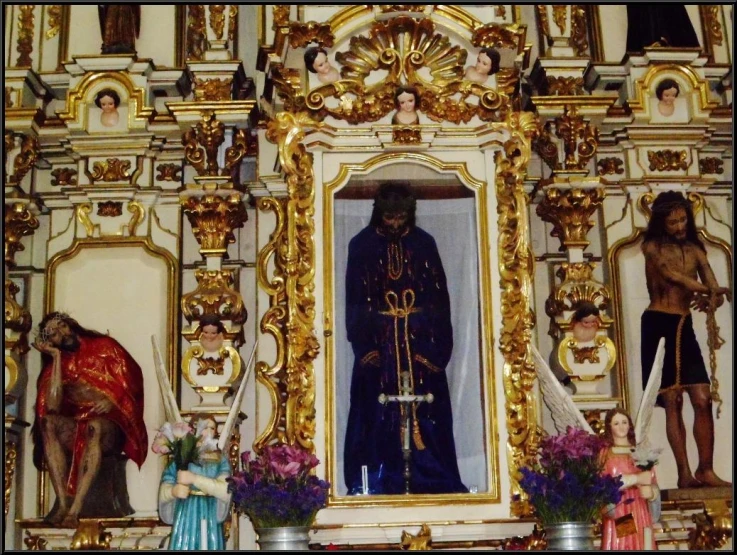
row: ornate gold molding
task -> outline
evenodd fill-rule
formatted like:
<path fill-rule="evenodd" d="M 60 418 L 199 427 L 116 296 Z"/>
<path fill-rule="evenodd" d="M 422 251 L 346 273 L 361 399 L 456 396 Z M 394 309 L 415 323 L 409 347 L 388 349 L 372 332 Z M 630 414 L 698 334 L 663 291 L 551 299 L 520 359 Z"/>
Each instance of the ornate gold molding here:
<path fill-rule="evenodd" d="M 74 168 L 58 168 L 50 172 L 53 178 L 50 183 L 53 186 L 62 186 L 77 185 L 77 170 Z"/>
<path fill-rule="evenodd" d="M 209 5 L 210 26 L 217 40 L 222 40 L 224 32 L 225 16 L 225 5 Z"/>
<path fill-rule="evenodd" d="M 722 159 L 715 157 L 707 157 L 699 159 L 699 163 L 700 171 L 703 174 L 723 174 L 724 172 L 723 165 L 724 163 Z"/>
<path fill-rule="evenodd" d="M 19 333 L 26 333 L 31 330 L 32 320 L 30 313 L 16 301 L 16 295 L 20 292 L 20 288 L 11 280 L 6 277 L 4 285 L 5 296 L 4 303 L 4 321 L 5 327 Z"/>
<path fill-rule="evenodd" d="M 54 37 L 59 33 L 61 26 L 63 7 L 62 5 L 47 5 L 48 28 L 45 34 L 47 40 L 48 40 Z"/>
<path fill-rule="evenodd" d="M 270 295 L 270 305 L 261 322 L 261 331 L 274 335 L 277 345 L 277 355 L 274 367 L 260 361 L 256 368 L 258 380 L 267 387 L 273 403 L 272 417 L 268 425 L 254 443 L 254 449 L 259 450 L 274 440 L 281 443 L 298 444 L 309 451 L 314 450 L 315 422 L 315 390 L 313 361 L 320 350 L 314 327 L 315 313 L 314 289 L 315 285 L 314 204 L 314 190 L 312 160 L 301 142 L 305 134 L 305 128 L 316 124 L 305 114 L 291 114 L 282 112 L 269 122 L 266 135 L 268 140 L 278 144 L 281 167 L 286 174 L 287 198 L 283 202 L 272 199 L 261 199 L 258 206 L 262 210 L 274 210 L 277 214 L 277 228 L 266 247 L 259 253 L 258 266 L 259 283 Z M 273 257 L 276 276 L 271 283 L 267 276 L 268 262 Z"/>
<path fill-rule="evenodd" d="M 17 442 L 6 438 L 5 441 L 4 478 L 4 529 L 7 529 L 7 519 L 9 512 L 12 489 L 14 475 L 16 466 L 18 450 Z"/>
<path fill-rule="evenodd" d="M 547 6 L 543 4 L 535 5 L 537 12 L 537 16 L 538 27 L 542 35 L 550 40 L 551 33 L 548 15 L 547 14 Z"/>
<path fill-rule="evenodd" d="M 20 151 L 16 156 L 13 162 L 13 173 L 6 176 L 7 184 L 15 185 L 20 183 L 28 172 L 33 166 L 38 156 L 38 142 L 36 138 L 30 135 L 20 135 L 21 139 L 20 146 Z M 6 161 L 8 153 L 15 147 L 15 134 L 11 131 L 6 131 L 4 137 L 4 144 L 5 148 L 4 155 L 4 169 L 7 164 Z"/>
<path fill-rule="evenodd" d="M 273 27 L 275 28 L 289 25 L 290 5 L 273 5 Z"/>
<path fill-rule="evenodd" d="M 34 11 L 35 5 L 19 5 L 17 49 L 18 55 L 16 62 L 16 67 L 31 67 L 32 61 L 30 54 L 33 52 L 33 36 L 35 21 Z"/>
<path fill-rule="evenodd" d="M 729 511 L 725 501 L 721 500 L 713 500 L 724 506 L 715 516 L 713 506 L 707 505 L 708 501 L 705 501 L 705 510 L 701 513 L 697 513 L 692 516 L 692 520 L 697 526 L 689 530 L 688 537 L 688 549 L 695 551 L 710 551 L 719 549 L 726 544 L 728 540 L 732 537 L 732 526 Z"/>
<path fill-rule="evenodd" d="M 564 114 L 555 119 L 556 129 L 556 135 L 562 139 L 565 153 L 565 169 L 584 169 L 597 150 L 599 139 L 599 132 L 598 128 L 585 121 L 578 113 L 576 106 L 566 105 L 564 109 Z"/>
<path fill-rule="evenodd" d="M 172 163 L 168 163 L 164 164 L 161 164 L 156 167 L 156 169 L 159 173 L 156 175 L 156 179 L 160 181 L 167 181 L 178 182 L 182 180 L 182 166 L 178 164 Z"/>
<path fill-rule="evenodd" d="M 131 167 L 131 160 L 123 160 L 116 158 L 109 158 L 105 161 L 98 161 L 93 163 L 93 170 L 90 176 L 93 182 L 97 181 L 110 182 L 128 181 L 131 177 L 129 171 Z"/>
<path fill-rule="evenodd" d="M 672 171 L 687 170 L 689 166 L 688 157 L 688 152 L 685 150 L 678 151 L 667 149 L 656 151 L 648 151 L 647 153 L 650 171 Z"/>
<path fill-rule="evenodd" d="M 511 511 L 514 516 L 530 515 L 531 509 L 528 498 L 518 483 L 520 467 L 532 465 L 540 437 L 540 431 L 536 424 L 536 413 L 533 386 L 536 374 L 534 364 L 528 351 L 534 319 L 531 308 L 533 258 L 529 243 L 529 225 L 526 206 L 528 201 L 524 186 L 527 165 L 530 159 L 532 140 L 539 130 L 535 114 L 514 112 L 508 115 L 506 123 L 511 135 L 501 152 L 496 154 L 496 186 L 498 221 L 498 244 L 501 293 L 502 326 L 499 345 L 504 358 L 503 383 L 508 436 L 507 447 L 512 504 Z"/>
<path fill-rule="evenodd" d="M 186 38 L 186 59 L 196 61 L 201 60 L 207 47 L 207 37 L 206 26 L 205 5 L 190 4 L 188 12 Z"/>
<path fill-rule="evenodd" d="M 568 76 L 547 76 L 548 95 L 569 96 L 581 95 L 585 94 L 584 87 L 584 82 L 582 77 Z"/>
<path fill-rule="evenodd" d="M 607 157 L 599 159 L 597 163 L 599 175 L 606 175 L 615 174 L 620 175 L 624 173 L 623 164 L 625 163 L 620 158 L 614 157 Z"/>
<path fill-rule="evenodd" d="M 31 211 L 27 202 L 12 202 L 4 204 L 4 262 L 10 267 L 16 266 L 14 258 L 16 252 L 26 250 L 21 243 L 22 236 L 32 235 L 35 229 L 39 228 L 39 222 L 35 216 Z"/>
<path fill-rule="evenodd" d="M 561 34 L 565 33 L 566 26 L 567 12 L 570 5 L 557 4 L 552 6 L 553 14 L 553 20 L 557 26 Z"/>
<path fill-rule="evenodd" d="M 97 211 L 97 215 L 104 217 L 116 217 L 122 215 L 122 207 L 123 203 L 120 201 L 103 201 L 98 204 Z"/>
<path fill-rule="evenodd" d="M 237 4 L 233 4 L 229 6 L 228 32 L 228 41 L 234 41 L 237 27 L 237 21 L 238 17 L 239 9 Z"/>
<path fill-rule="evenodd" d="M 30 530 L 26 529 L 25 532 L 26 537 L 23 539 L 24 543 L 29 550 L 47 550 L 48 544 L 48 540 L 39 535 L 35 535 L 31 534 Z"/>
<path fill-rule="evenodd" d="M 330 24 L 311 21 L 306 23 L 298 22 L 289 22 L 289 40 L 291 48 L 302 48 L 313 42 L 325 48 L 332 48 L 334 44 L 335 38 L 332 32 Z"/>
<path fill-rule="evenodd" d="M 206 194 L 202 196 L 189 196 L 180 200 L 184 213 L 190 222 L 195 237 L 200 245 L 200 253 L 205 254 L 211 253 L 226 254 L 228 245 L 235 242 L 233 230 L 242 227 L 247 220 L 247 213 L 240 193 L 233 192 L 224 197 L 217 194 Z"/>
<path fill-rule="evenodd" d="M 605 191 L 604 187 L 586 189 L 578 188 L 563 189 L 555 187 L 548 187 L 545 191 L 542 202 L 537 206 L 536 213 L 542 220 L 553 224 L 551 236 L 556 237 L 562 242 L 559 250 L 563 251 L 569 247 L 577 247 L 586 248 L 590 243 L 586 238 L 588 232 L 594 224 L 590 218 L 600 205 L 605 197 Z"/>
<path fill-rule="evenodd" d="M 225 269 L 219 270 L 211 270 L 199 269 L 194 272 L 198 284 L 196 289 L 183 295 L 181 301 L 181 308 L 183 316 L 190 322 L 197 320 L 207 314 L 212 314 L 231 321 L 235 324 L 243 324 L 247 318 L 247 314 L 241 294 L 233 288 L 234 280 L 234 271 Z"/>
<path fill-rule="evenodd" d="M 109 550 L 112 537 L 110 532 L 104 531 L 104 527 L 99 520 L 81 520 L 73 535 L 71 543 L 70 550 Z"/>
<path fill-rule="evenodd" d="M 421 134 L 419 128 L 407 127 L 401 127 L 403 128 L 393 129 L 392 134 L 392 139 L 394 143 L 409 144 L 421 144 Z"/>
<path fill-rule="evenodd" d="M 503 26 L 498 24 L 490 23 L 477 28 L 473 32 L 471 38 L 471 42 L 475 47 L 482 48 L 488 48 L 492 47 L 501 48 L 509 48 L 519 52 L 524 45 L 525 29 L 515 26 Z"/>
<path fill-rule="evenodd" d="M 571 311 L 576 306 L 583 302 L 591 302 L 602 311 L 606 310 L 611 304 L 611 295 L 606 285 L 594 280 L 593 273 L 596 264 L 588 262 L 574 263 L 565 262 L 556 270 L 556 275 L 562 282 L 546 300 L 545 307 L 546 314 L 552 318 L 561 317 L 565 311 Z M 604 322 L 605 326 L 609 325 L 610 320 L 607 318 Z M 560 324 L 563 328 L 568 329 L 568 324 Z"/>
<path fill-rule="evenodd" d="M 721 9 L 721 5 L 713 4 L 715 5 L 706 5 L 702 6 L 702 13 L 704 16 L 704 25 L 708 32 L 712 45 L 722 46 L 723 42 L 723 38 L 722 27 L 720 21 L 719 13 Z"/>
<path fill-rule="evenodd" d="M 571 5 L 571 34 L 568 43 L 574 50 L 577 56 L 586 56 L 589 46 L 587 32 L 588 34 L 588 25 L 585 7 L 582 5 Z"/>
<path fill-rule="evenodd" d="M 216 78 L 202 79 L 195 77 L 194 82 L 194 101 L 222 101 L 231 99 L 231 95 L 233 80 L 232 78 L 224 78 L 220 79 Z"/>
<path fill-rule="evenodd" d="M 221 170 L 218 163 L 218 151 L 225 138 L 225 127 L 222 121 L 218 120 L 214 111 L 210 110 L 204 110 L 200 122 L 182 135 L 182 143 L 184 147 L 185 160 L 195 168 L 199 176 L 230 176 L 233 170 L 247 152 L 247 131 L 243 129 L 237 129 L 233 135 L 233 144 L 225 150 L 225 167 Z"/>
<path fill-rule="evenodd" d="M 400 542 L 401 548 L 405 550 L 431 550 L 432 537 L 432 533 L 430 528 L 427 524 L 423 523 L 419 531 L 416 535 L 413 535 L 404 530 L 402 532 Z"/>

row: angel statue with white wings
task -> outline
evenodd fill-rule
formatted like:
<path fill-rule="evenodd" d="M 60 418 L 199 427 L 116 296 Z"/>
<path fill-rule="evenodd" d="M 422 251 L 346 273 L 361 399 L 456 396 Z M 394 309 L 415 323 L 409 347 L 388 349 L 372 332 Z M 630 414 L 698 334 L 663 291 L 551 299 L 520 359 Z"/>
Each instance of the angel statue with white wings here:
<path fill-rule="evenodd" d="M 664 340 L 661 339 L 647 386 L 642 398 L 634 427 L 628 414 L 619 408 L 610 409 L 606 414 L 603 434 L 609 445 L 601 454 L 606 474 L 620 477 L 623 483 L 621 501 L 616 505 L 608 506 L 603 517 L 601 550 L 657 550 L 652 525 L 660 518 L 660 494 L 653 467 L 660 449 L 650 448 L 647 442 L 647 434 L 660 383 L 665 349 Z M 531 349 L 534 356 L 544 400 L 551 412 L 556 429 L 561 433 L 569 426 L 581 428 L 593 434 L 594 432 L 538 351 L 531 345 Z"/>
<path fill-rule="evenodd" d="M 167 421 L 154 441 L 153 450 L 160 454 L 170 454 L 168 463 L 163 473 L 159 490 L 159 515 L 162 521 L 173 526 L 168 548 L 172 550 L 225 550 L 225 538 L 223 524 L 230 514 L 231 498 L 226 478 L 232 475 L 226 447 L 238 418 L 247 380 L 255 352 L 255 346 L 221 433 L 217 439 L 217 422 L 212 414 L 200 413 L 193 417 L 190 428 L 183 421 L 168 378 L 163 366 L 155 337 L 152 337 L 155 363 Z M 196 460 L 181 462 L 167 447 L 179 436 L 192 433 L 194 427 L 197 449 Z"/>

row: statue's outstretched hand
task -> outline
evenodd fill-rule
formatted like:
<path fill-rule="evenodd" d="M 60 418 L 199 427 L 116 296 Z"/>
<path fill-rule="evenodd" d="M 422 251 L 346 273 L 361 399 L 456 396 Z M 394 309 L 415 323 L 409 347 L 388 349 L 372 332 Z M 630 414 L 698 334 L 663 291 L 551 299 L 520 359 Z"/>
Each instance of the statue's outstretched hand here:
<path fill-rule="evenodd" d="M 53 357 L 56 357 L 60 355 L 60 350 L 49 342 L 44 342 L 37 338 L 33 345 L 36 349 L 42 353 L 47 354 Z"/>

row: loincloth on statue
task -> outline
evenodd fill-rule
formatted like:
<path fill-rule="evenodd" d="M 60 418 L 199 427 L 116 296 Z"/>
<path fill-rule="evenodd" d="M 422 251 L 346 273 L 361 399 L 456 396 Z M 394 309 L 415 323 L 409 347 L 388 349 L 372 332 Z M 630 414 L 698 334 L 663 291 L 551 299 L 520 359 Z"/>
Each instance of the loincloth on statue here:
<path fill-rule="evenodd" d="M 664 406 L 662 395 L 664 391 L 702 384 L 710 384 L 710 382 L 699 344 L 694 333 L 692 316 L 667 313 L 653 310 L 646 310 L 641 317 L 641 352 L 643 388 L 646 386 L 656 354 L 658 344 L 661 337 L 665 337 L 665 354 L 661 384 L 657 401 L 658 406 Z"/>

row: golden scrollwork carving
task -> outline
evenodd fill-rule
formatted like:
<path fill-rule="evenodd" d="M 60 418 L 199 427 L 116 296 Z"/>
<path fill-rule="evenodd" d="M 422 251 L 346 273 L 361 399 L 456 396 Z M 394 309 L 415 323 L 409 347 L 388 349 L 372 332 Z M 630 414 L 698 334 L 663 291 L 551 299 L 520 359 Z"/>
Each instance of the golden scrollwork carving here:
<path fill-rule="evenodd" d="M 273 5 L 273 28 L 289 25 L 290 5 Z"/>
<path fill-rule="evenodd" d="M 546 300 L 545 306 L 546 314 L 552 318 L 561 316 L 564 311 L 569 311 L 583 302 L 591 302 L 603 312 L 610 306 L 611 295 L 606 285 L 594 280 L 592 272 L 596 265 L 589 262 L 581 263 L 562 263 L 555 274 L 562 282 Z"/>
<path fill-rule="evenodd" d="M 723 43 L 723 38 L 722 27 L 719 18 L 719 13 L 721 9 L 720 5 L 715 4 L 713 5 L 706 5 L 702 6 L 702 13 L 704 14 L 705 26 L 708 31 L 711 42 L 714 45 L 721 46 Z"/>
<path fill-rule="evenodd" d="M 51 172 L 53 178 L 50 183 L 53 186 L 68 186 L 77 184 L 77 170 L 73 168 L 66 168 L 62 167 L 56 169 Z"/>
<path fill-rule="evenodd" d="M 142 204 L 137 201 L 130 201 L 127 206 L 127 211 L 132 214 L 131 218 L 127 226 L 129 236 L 134 238 L 138 226 L 142 223 L 145 218 L 145 210 Z"/>
<path fill-rule="evenodd" d="M 394 143 L 411 144 L 417 144 L 421 143 L 421 134 L 419 128 L 407 127 L 401 127 L 392 131 L 392 138 Z"/>
<path fill-rule="evenodd" d="M 699 159 L 699 163 L 700 171 L 703 174 L 723 174 L 724 172 L 723 165 L 724 163 L 722 159 L 715 157 L 707 157 Z"/>
<path fill-rule="evenodd" d="M 33 166 L 38 156 L 38 142 L 36 138 L 30 135 L 21 135 L 20 147 L 20 151 L 16 156 L 13 162 L 13 173 L 7 176 L 7 180 L 9 184 L 19 184 Z M 4 156 L 4 160 L 8 153 L 15 145 L 15 135 L 11 132 L 6 132 L 4 138 L 5 149 Z"/>
<path fill-rule="evenodd" d="M 577 56 L 585 56 L 589 47 L 588 40 L 588 25 L 585 7 L 582 5 L 571 5 L 571 34 L 568 41 L 569 45 L 573 48 Z"/>
<path fill-rule="evenodd" d="M 308 115 L 280 112 L 269 122 L 266 135 L 268 140 L 278 144 L 280 164 L 286 175 L 287 197 L 284 201 L 263 198 L 258 204 L 261 210 L 274 210 L 277 214 L 277 227 L 269 242 L 259 254 L 257 266 L 260 286 L 270 295 L 270 305 L 261 322 L 261 331 L 274 335 L 277 346 L 276 363 L 271 367 L 260 361 L 256 369 L 258 380 L 267 387 L 273 403 L 271 420 L 264 431 L 253 444 L 256 451 L 276 439 L 280 443 L 297 444 L 310 451 L 314 450 L 315 425 L 315 382 L 313 362 L 319 351 L 319 345 L 314 327 L 315 315 L 314 289 L 315 285 L 314 202 L 314 181 L 311 158 L 302 143 L 306 128 L 316 124 Z M 276 274 L 272 282 L 267 276 L 269 261 L 273 259 Z"/>
<path fill-rule="evenodd" d="M 186 58 L 189 60 L 201 60 L 207 47 L 206 25 L 205 6 L 203 5 L 189 4 L 186 39 Z"/>
<path fill-rule="evenodd" d="M 524 30 L 515 26 L 503 26 L 498 24 L 490 23 L 477 28 L 473 32 L 471 39 L 471 43 L 476 47 L 481 48 L 489 48 L 493 47 L 514 49 L 515 51 L 519 50 L 520 43 L 523 39 L 524 34 Z"/>
<path fill-rule="evenodd" d="M 567 15 L 567 10 L 570 6 L 568 5 L 557 4 L 552 6 L 553 12 L 553 20 L 559 29 L 561 34 L 565 32 Z"/>
<path fill-rule="evenodd" d="M 566 104 L 563 115 L 556 117 L 555 121 L 556 135 L 562 139 L 565 153 L 564 169 L 584 169 L 597 150 L 599 141 L 599 132 L 598 128 L 585 121 L 578 113 L 577 107 Z"/>
<path fill-rule="evenodd" d="M 547 5 L 541 4 L 536 5 L 538 26 L 543 36 L 550 39 L 551 33 L 547 11 Z"/>
<path fill-rule="evenodd" d="M 184 212 L 192 226 L 193 233 L 199 244 L 201 253 L 227 253 L 227 245 L 235 242 L 233 230 L 242 227 L 247 220 L 246 208 L 239 193 L 232 193 L 225 197 L 215 194 L 206 194 L 202 196 L 188 196 L 180 201 Z"/>
<path fill-rule="evenodd" d="M 731 521 L 728 525 L 722 526 L 717 526 L 714 519 L 706 509 L 701 513 L 697 513 L 692 516 L 692 520 L 697 526 L 689 530 L 688 537 L 688 544 L 689 550 L 700 551 L 710 551 L 720 549 L 732 536 L 732 532 Z"/>
<path fill-rule="evenodd" d="M 225 319 L 231 320 L 234 324 L 243 324 L 247 318 L 247 314 L 241 294 L 233 288 L 234 280 L 234 271 L 225 269 L 219 270 L 211 270 L 199 269 L 194 272 L 198 284 L 196 289 L 183 295 L 181 301 L 181 309 L 184 316 L 190 323 L 206 314 L 213 314 Z"/>
<path fill-rule="evenodd" d="M 542 219 L 554 225 L 550 235 L 561 239 L 561 246 L 559 250 L 563 251 L 568 247 L 577 247 L 586 248 L 590 242 L 585 238 L 594 223 L 590 218 L 602 203 L 606 193 L 603 187 L 585 189 L 581 188 L 562 189 L 555 187 L 548 187 L 545 191 L 542 202 L 538 205 L 536 212 Z"/>
<path fill-rule="evenodd" d="M 48 544 L 48 540 L 39 535 L 35 535 L 31 534 L 27 528 L 25 532 L 26 537 L 23 539 L 24 543 L 29 550 L 47 550 Z"/>
<path fill-rule="evenodd" d="M 528 551 L 547 550 L 547 542 L 544 529 L 535 524 L 533 528 L 533 532 L 529 535 L 523 537 L 517 536 L 503 540 L 502 545 L 502 550 L 517 550 Z"/>
<path fill-rule="evenodd" d="M 417 4 L 403 4 L 399 5 L 379 5 L 379 8 L 382 13 L 404 12 L 423 13 L 427 7 L 425 5 Z"/>
<path fill-rule="evenodd" d="M 233 145 L 227 148 L 225 152 L 225 167 L 220 170 L 218 162 L 218 151 L 225 138 L 225 127 L 222 121 L 218 120 L 214 112 L 210 110 L 204 110 L 200 122 L 182 135 L 182 143 L 184 147 L 185 160 L 195 168 L 199 176 L 230 176 L 233 169 L 241 160 L 247 151 L 247 133 L 242 129 L 237 130 L 233 136 Z"/>
<path fill-rule="evenodd" d="M 228 39 L 231 43 L 235 38 L 235 32 L 236 32 L 239 9 L 237 4 L 231 4 L 229 7 L 228 32 Z"/>
<path fill-rule="evenodd" d="M 428 525 L 423 523 L 419 531 L 416 535 L 412 535 L 405 530 L 402 531 L 400 543 L 402 550 L 431 550 L 432 536 L 431 530 Z"/>
<path fill-rule="evenodd" d="M 182 166 L 178 164 L 172 163 L 167 163 L 165 164 L 161 164 L 156 167 L 156 169 L 159 173 L 156 175 L 156 179 L 160 181 L 168 181 L 177 182 L 181 181 L 182 177 Z"/>
<path fill-rule="evenodd" d="M 35 5 L 19 5 L 18 26 L 17 51 L 19 55 L 16 61 L 16 67 L 30 67 L 32 63 L 31 54 L 33 51 L 33 34 L 35 22 L 34 11 Z"/>
<path fill-rule="evenodd" d="M 548 94 L 551 95 L 572 96 L 585 94 L 584 87 L 584 82 L 582 77 L 568 76 L 547 76 Z"/>
<path fill-rule="evenodd" d="M 47 40 L 52 38 L 58 34 L 60 30 L 61 24 L 63 5 L 47 5 L 48 28 L 45 34 Z"/>
<path fill-rule="evenodd" d="M 290 22 L 289 27 L 290 31 L 289 36 L 290 46 L 293 48 L 302 48 L 313 42 L 325 48 L 332 48 L 335 39 L 330 24 L 311 21 L 306 23 L 298 22 Z"/>
<path fill-rule="evenodd" d="M 620 175 L 624 173 L 623 165 L 624 163 L 622 159 L 615 157 L 608 157 L 599 159 L 597 163 L 599 175 L 606 175 L 615 174 Z"/>
<path fill-rule="evenodd" d="M 17 459 L 17 442 L 5 439 L 5 446 L 4 485 L 4 527 L 6 530 L 7 518 L 9 512 L 13 481 Z"/>
<path fill-rule="evenodd" d="M 39 222 L 29 207 L 28 203 L 22 202 L 13 202 L 4 204 L 4 261 L 10 267 L 16 266 L 14 258 L 16 253 L 25 249 L 21 242 L 23 236 L 32 235 L 35 229 L 39 228 Z"/>
<path fill-rule="evenodd" d="M 600 345 L 594 345 L 596 346 L 582 347 L 571 346 L 571 350 L 576 364 L 582 364 L 587 361 L 593 364 L 598 364 L 600 361 L 599 353 Z"/>
<path fill-rule="evenodd" d="M 223 39 L 225 19 L 225 5 L 209 5 L 210 26 L 217 40 Z"/>
<path fill-rule="evenodd" d="M 502 327 L 499 342 L 500 349 L 504 357 L 503 374 L 503 387 L 505 394 L 505 410 L 508 435 L 507 452 L 512 503 L 511 511 L 516 517 L 531 513 L 528 497 L 519 486 L 519 468 L 532 465 L 540 438 L 540 431 L 536 424 L 533 386 L 536 375 L 534 364 L 528 351 L 534 319 L 531 308 L 533 258 L 529 242 L 529 223 L 526 208 L 527 196 L 524 190 L 524 179 L 531 152 L 531 143 L 538 130 L 537 116 L 527 112 L 511 112 L 506 121 L 511 137 L 496 156 L 496 188 L 498 220 L 498 243 L 501 295 Z"/>
<path fill-rule="evenodd" d="M 688 152 L 685 150 L 678 151 L 667 149 L 656 151 L 648 151 L 647 153 L 650 171 L 672 171 L 687 170 L 689 165 L 688 158 Z"/>
<path fill-rule="evenodd" d="M 195 77 L 194 82 L 194 97 L 195 101 L 216 101 L 231 100 L 233 78 L 224 78 L 220 79 L 216 78 L 202 79 Z"/>
<path fill-rule="evenodd" d="M 92 203 L 84 203 L 76 206 L 75 211 L 75 215 L 80 224 L 84 227 L 87 237 L 93 237 L 97 229 L 99 232 L 99 225 L 94 225 L 90 218 L 90 214 L 92 211 Z"/>
<path fill-rule="evenodd" d="M 123 203 L 119 201 L 103 201 L 98 204 L 97 211 L 97 215 L 104 217 L 116 217 L 122 215 L 122 207 Z"/>
<path fill-rule="evenodd" d="M 98 161 L 93 163 L 93 170 L 91 174 L 92 181 L 115 182 L 130 180 L 131 175 L 129 171 L 131 167 L 131 161 L 114 158 L 109 158 L 105 161 Z"/>
<path fill-rule="evenodd" d="M 73 535 L 70 547 L 71 550 L 109 550 L 112 537 L 111 533 L 106 531 L 99 520 L 81 520 Z"/>
<path fill-rule="evenodd" d="M 4 305 L 4 323 L 6 328 L 22 334 L 30 331 L 32 323 L 32 318 L 29 312 L 17 302 L 16 295 L 20 292 L 20 288 L 11 280 L 6 277 L 4 285 L 5 296 Z"/>
<path fill-rule="evenodd" d="M 557 170 L 561 168 L 558 145 L 554 139 L 551 130 L 553 123 L 548 121 L 540 130 L 533 144 L 535 150 L 549 167 L 553 170 Z"/>
<path fill-rule="evenodd" d="M 200 357 L 198 360 L 198 364 L 197 375 L 206 375 L 211 372 L 215 375 L 224 375 L 225 355 L 228 352 L 224 349 L 222 349 L 217 358 L 210 358 Z"/>

